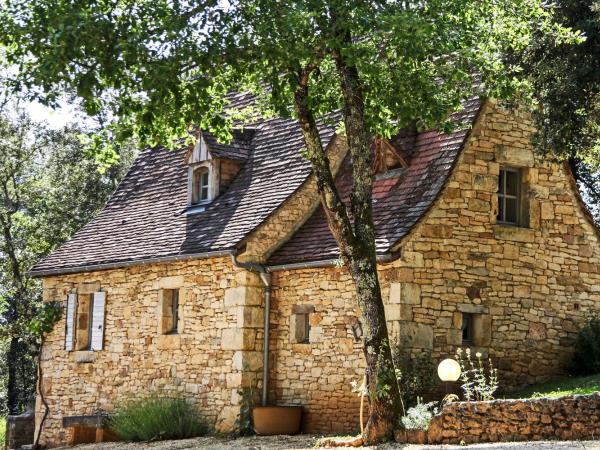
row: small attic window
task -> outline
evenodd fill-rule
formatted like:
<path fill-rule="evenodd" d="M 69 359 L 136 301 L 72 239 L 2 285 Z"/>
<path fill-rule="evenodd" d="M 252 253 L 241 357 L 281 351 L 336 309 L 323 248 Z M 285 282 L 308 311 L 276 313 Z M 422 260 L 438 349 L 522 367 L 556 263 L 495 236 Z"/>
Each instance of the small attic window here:
<path fill-rule="evenodd" d="M 195 205 L 209 201 L 210 183 L 210 172 L 208 167 L 201 167 L 193 170 L 192 191 L 192 195 L 191 204 Z"/>
<path fill-rule="evenodd" d="M 374 151 L 374 158 L 373 167 L 375 174 L 384 174 L 392 171 L 394 175 L 401 173 L 407 166 L 407 164 L 399 150 L 387 139 L 377 138 L 374 143 L 373 149 Z"/>

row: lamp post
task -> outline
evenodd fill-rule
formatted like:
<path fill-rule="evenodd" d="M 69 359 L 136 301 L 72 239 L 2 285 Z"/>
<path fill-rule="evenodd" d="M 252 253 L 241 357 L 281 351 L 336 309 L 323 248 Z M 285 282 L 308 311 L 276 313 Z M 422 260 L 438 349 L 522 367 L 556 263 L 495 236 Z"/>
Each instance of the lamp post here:
<path fill-rule="evenodd" d="M 449 382 L 456 382 L 460 378 L 461 372 L 461 368 L 458 362 L 454 359 L 448 358 L 441 361 L 437 368 L 437 372 L 439 377 L 441 381 L 445 383 L 446 389 L 446 397 L 449 393 Z"/>

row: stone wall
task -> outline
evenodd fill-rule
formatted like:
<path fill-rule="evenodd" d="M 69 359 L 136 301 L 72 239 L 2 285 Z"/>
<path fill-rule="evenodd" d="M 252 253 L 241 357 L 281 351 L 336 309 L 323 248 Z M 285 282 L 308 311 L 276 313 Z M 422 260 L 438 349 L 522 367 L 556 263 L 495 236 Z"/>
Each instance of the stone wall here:
<path fill-rule="evenodd" d="M 284 241 L 290 238 L 308 217 L 312 214 L 319 204 L 319 198 L 317 193 L 315 176 L 311 175 L 297 191 L 250 234 L 245 238 L 245 253 L 239 257 L 242 261 L 266 262 L 270 254 Z M 336 175 L 348 150 L 345 138 L 334 135 L 326 149 L 332 173 Z"/>
<path fill-rule="evenodd" d="M 501 400 L 482 402 L 464 402 L 452 403 L 444 407 L 441 413 L 434 417 L 427 432 L 428 442 L 434 444 L 468 444 L 486 442 L 511 441 L 573 440 L 597 439 L 600 434 L 600 393 L 590 395 L 580 395 L 555 399 Z"/>
<path fill-rule="evenodd" d="M 45 395 L 50 407 L 50 414 L 44 427 L 43 442 L 51 446 L 66 442 L 68 437 L 61 424 L 64 416 L 93 414 L 99 410 L 110 412 L 117 402 L 133 395 L 151 392 L 178 392 L 193 400 L 207 422 L 223 432 L 233 429 L 240 409 L 240 389 L 260 383 L 263 317 L 261 281 L 254 274 L 233 268 L 228 257 L 162 264 L 136 266 L 127 268 L 45 278 L 43 283 L 45 300 L 58 300 L 65 304 L 68 293 L 100 289 L 106 291 L 106 303 L 104 349 L 93 352 L 65 351 L 65 315 L 48 337 L 42 356 Z M 180 326 L 177 334 L 160 334 L 159 329 L 160 313 L 158 299 L 159 289 L 179 288 Z M 37 419 L 39 424 L 42 408 L 38 398 Z"/>
<path fill-rule="evenodd" d="M 526 113 L 508 111 L 489 103 L 475 127 L 444 190 L 432 209 L 401 243 L 401 259 L 378 266 L 389 328 L 399 344 L 415 353 L 428 353 L 435 363 L 454 355 L 457 348 L 467 346 L 490 357 L 499 368 L 501 387 L 528 384 L 562 372 L 571 350 L 570 344 L 589 311 L 600 309 L 600 249 L 597 232 L 581 207 L 569 173 L 562 164 L 539 160 L 534 154 L 529 140 L 532 130 L 530 118 Z M 271 344 L 274 354 L 271 367 L 271 399 L 275 402 L 304 404 L 308 412 L 308 431 L 352 431 L 358 428 L 358 398 L 351 391 L 349 382 L 362 380 L 362 350 L 359 342 L 353 341 L 352 324 L 358 317 L 352 281 L 343 269 L 330 267 L 276 272 L 274 277 Z M 523 175 L 523 200 L 527 226 L 519 227 L 496 224 L 498 175 L 501 165 L 520 168 Z M 310 344 L 291 343 L 289 328 L 291 311 L 295 304 L 314 306 Z M 475 316 L 477 333 L 472 343 L 462 344 L 462 313 L 471 313 Z"/>
<path fill-rule="evenodd" d="M 528 114 L 509 112 L 491 104 L 483 111 L 438 201 L 401 244 L 401 258 L 378 267 L 390 331 L 397 344 L 414 352 L 429 354 L 435 362 L 452 355 L 462 344 L 462 313 L 475 314 L 477 329 L 473 347 L 491 357 L 500 369 L 501 387 L 526 383 L 560 372 L 575 334 L 587 312 L 600 308 L 600 251 L 598 235 L 581 208 L 569 174 L 562 165 L 535 159 L 529 140 L 532 130 Z M 263 321 L 263 288 L 258 275 L 233 267 L 228 257 L 126 268 L 44 278 L 44 299 L 65 302 L 68 293 L 101 289 L 107 292 L 104 349 L 96 352 L 67 352 L 64 347 L 65 321 L 59 322 L 43 350 L 44 388 L 51 410 L 43 436 L 49 446 L 68 440 L 60 418 L 112 410 L 116 401 L 129 395 L 153 390 L 178 391 L 194 399 L 202 415 L 220 431 L 232 430 L 240 410 L 242 388 L 261 388 Z M 341 432 L 358 430 L 359 397 L 351 391 L 351 381 L 362 382 L 363 357 L 353 283 L 344 269 L 333 267 L 274 272 L 272 281 L 270 401 L 277 404 L 303 404 L 306 412 L 306 431 Z M 310 180 L 248 238 L 246 260 L 263 261 L 278 241 L 285 239 L 316 204 Z M 498 173 L 502 164 L 522 169 L 525 227 L 496 225 Z M 159 334 L 158 290 L 180 288 L 181 331 L 174 335 Z M 291 332 L 292 316 L 298 311 L 309 311 L 309 343 L 295 343 Z M 341 161 L 345 146 L 333 143 L 334 165 Z"/>

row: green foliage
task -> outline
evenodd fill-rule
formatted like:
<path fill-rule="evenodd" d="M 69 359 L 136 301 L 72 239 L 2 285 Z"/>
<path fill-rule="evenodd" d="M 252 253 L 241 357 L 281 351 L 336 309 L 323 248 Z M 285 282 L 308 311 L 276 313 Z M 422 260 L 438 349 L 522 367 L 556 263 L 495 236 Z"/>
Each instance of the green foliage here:
<path fill-rule="evenodd" d="M 8 413 L 7 404 L 7 390 L 8 372 L 8 368 L 7 364 L 0 364 L 0 417 L 4 416 Z M 0 361 L 6 361 L 6 357 L 8 349 L 8 340 L 4 339 L 0 339 Z"/>
<path fill-rule="evenodd" d="M 253 387 L 248 387 L 237 391 L 241 398 L 240 409 L 240 414 L 237 420 L 237 428 L 242 436 L 254 434 L 252 415 L 252 408 L 258 404 L 258 394 Z"/>
<path fill-rule="evenodd" d="M 526 69 L 523 73 L 531 82 L 539 108 L 535 110 L 536 125 L 539 131 L 537 138 L 537 145 L 542 152 L 550 151 L 562 158 L 579 158 L 596 169 L 600 163 L 600 56 L 600 0 L 558 0 L 553 2 L 556 20 L 565 27 L 580 31 L 585 39 L 576 44 L 557 41 L 554 36 L 536 32 L 532 44 L 523 55 L 519 55 L 519 59 L 525 56 L 524 61 L 518 61 Z"/>
<path fill-rule="evenodd" d="M 0 327 L 0 339 L 3 343 L 0 353 L 3 362 L 0 366 L 0 397 L 2 401 L 1 412 L 7 403 L 12 413 L 21 413 L 26 407 L 35 390 L 36 369 L 34 357 L 39 346 L 41 333 L 46 332 L 57 313 L 51 304 L 42 307 L 40 281 L 27 277 L 27 272 L 35 262 L 61 244 L 95 215 L 115 188 L 131 162 L 134 154 L 130 146 L 121 146 L 119 162 L 101 173 L 100 167 L 93 157 L 85 154 L 79 138 L 81 131 L 72 126 L 59 130 L 51 130 L 42 124 L 36 123 L 16 108 L 9 110 L 9 105 L 0 110 Z"/>
<path fill-rule="evenodd" d="M 583 375 L 600 374 L 600 314 L 597 313 L 590 316 L 587 322 L 579 331 L 574 344 L 574 352 L 570 367 L 570 372 L 575 375 Z"/>
<path fill-rule="evenodd" d="M 552 24 L 551 12 L 539 0 L 509 1 L 465 1 L 433 0 L 426 2 L 369 1 L 359 0 L 298 1 L 240 0 L 224 4 L 215 0 L 199 2 L 171 2 L 167 0 L 129 0 L 120 2 L 51 0 L 7 0 L 0 13 L 0 42 L 6 47 L 6 59 L 19 69 L 12 85 L 49 104 L 56 103 L 59 93 L 68 90 L 77 95 L 90 115 L 112 110 L 114 120 L 103 129 L 119 141 L 136 135 L 142 143 L 169 145 L 188 134 L 190 124 L 197 124 L 228 139 L 231 122 L 258 115 L 293 115 L 294 97 L 301 71 L 311 66 L 308 105 L 316 117 L 326 118 L 342 107 L 335 55 L 342 55 L 350 65 L 357 66 L 365 100 L 364 116 L 369 133 L 387 136 L 413 122 L 422 127 L 442 124 L 463 99 L 478 93 L 507 99 L 528 86 L 512 74 L 522 72 L 518 60 L 506 63 L 505 53 L 521 55 L 530 45 L 535 34 L 561 43 L 571 41 L 573 36 Z M 228 110 L 230 91 L 251 91 L 259 97 L 255 109 Z M 473 73 L 479 73 L 480 86 L 473 86 Z"/>
<path fill-rule="evenodd" d="M 408 409 L 406 415 L 401 418 L 401 422 L 404 429 L 411 430 L 427 430 L 432 418 L 438 411 L 435 406 L 437 402 L 426 403 L 422 403 L 422 399 L 418 397 L 416 405 Z"/>
<path fill-rule="evenodd" d="M 129 441 L 149 441 L 190 438 L 206 434 L 208 427 L 201 421 L 193 407 L 188 401 L 180 397 L 169 397 L 149 395 L 145 397 L 126 401 L 115 409 L 114 413 L 109 422 L 109 426 L 121 439 Z"/>
<path fill-rule="evenodd" d="M 417 405 L 419 396 L 432 390 L 437 386 L 438 381 L 435 375 L 436 369 L 430 352 L 424 351 L 414 355 L 403 345 L 396 346 L 394 354 L 394 362 L 398 375 L 398 379 L 400 391 L 405 408 L 409 408 Z"/>
<path fill-rule="evenodd" d="M 600 392 L 600 374 L 582 377 L 565 377 L 551 380 L 507 393 L 504 398 L 557 398 L 570 395 L 576 395 L 591 394 L 596 392 Z"/>
<path fill-rule="evenodd" d="M 62 313 L 62 309 L 59 302 L 53 301 L 42 303 L 42 306 L 37 309 L 35 317 L 29 322 L 29 332 L 40 340 L 44 334 L 50 333 L 53 329 L 55 324 L 60 320 Z"/>

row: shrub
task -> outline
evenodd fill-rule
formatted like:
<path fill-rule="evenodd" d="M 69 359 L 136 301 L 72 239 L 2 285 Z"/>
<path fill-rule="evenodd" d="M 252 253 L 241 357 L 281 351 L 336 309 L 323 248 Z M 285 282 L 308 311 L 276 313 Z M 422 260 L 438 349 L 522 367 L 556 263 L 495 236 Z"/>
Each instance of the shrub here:
<path fill-rule="evenodd" d="M 435 402 L 424 404 L 418 398 L 416 406 L 412 407 L 408 409 L 406 415 L 401 418 L 402 424 L 406 430 L 427 430 L 432 419 L 433 415 L 437 413 L 437 409 L 434 408 Z"/>
<path fill-rule="evenodd" d="M 110 427 L 121 439 L 129 441 L 146 441 L 189 438 L 202 435 L 207 432 L 207 428 L 199 418 L 192 405 L 182 397 L 161 397 L 148 396 L 141 398 L 128 400 L 116 408 L 109 422 Z"/>
<path fill-rule="evenodd" d="M 572 359 L 570 370 L 574 375 L 591 375 L 600 373 L 600 313 L 596 312 L 588 318 L 587 322 L 579 332 L 574 343 L 574 353 Z"/>
<path fill-rule="evenodd" d="M 436 369 L 431 354 L 427 352 L 423 352 L 413 357 L 405 346 L 399 345 L 394 352 L 394 363 L 397 370 L 398 380 L 401 395 L 405 408 L 417 405 L 417 397 L 435 388 L 437 384 L 437 380 L 435 377 Z"/>

